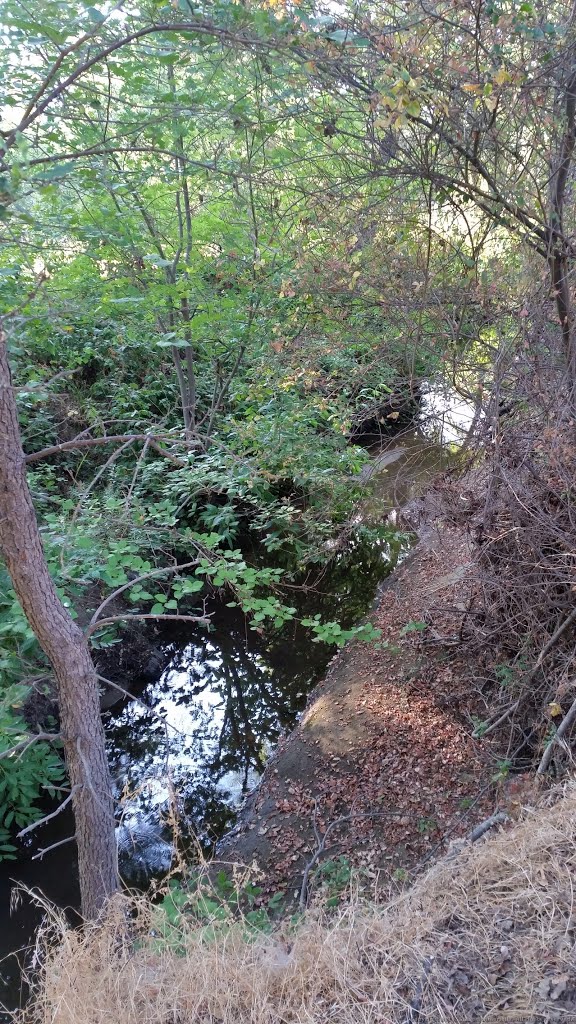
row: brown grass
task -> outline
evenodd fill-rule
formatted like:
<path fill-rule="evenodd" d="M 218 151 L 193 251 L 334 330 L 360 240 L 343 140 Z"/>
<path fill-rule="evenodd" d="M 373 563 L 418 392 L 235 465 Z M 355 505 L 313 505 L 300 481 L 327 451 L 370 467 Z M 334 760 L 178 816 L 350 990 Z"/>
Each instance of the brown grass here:
<path fill-rule="evenodd" d="M 570 787 L 550 805 L 526 812 L 523 821 L 475 845 L 454 850 L 405 892 L 379 904 L 353 899 L 335 915 L 327 916 L 317 909 L 309 910 L 295 929 L 285 924 L 273 935 L 249 939 L 242 923 L 229 924 L 210 934 L 194 925 L 186 925 L 177 936 L 183 950 L 172 950 L 151 934 L 156 910 L 143 900 L 138 904 L 136 945 L 121 939 L 126 930 L 125 906 L 117 905 L 104 928 L 79 932 L 61 927 L 47 939 L 44 967 L 36 983 L 33 1001 L 18 1019 L 33 1024 L 309 1024 L 429 1024 L 513 1021 L 523 1024 L 576 1021 L 576 910 L 574 900 L 576 857 L 576 788 Z"/>

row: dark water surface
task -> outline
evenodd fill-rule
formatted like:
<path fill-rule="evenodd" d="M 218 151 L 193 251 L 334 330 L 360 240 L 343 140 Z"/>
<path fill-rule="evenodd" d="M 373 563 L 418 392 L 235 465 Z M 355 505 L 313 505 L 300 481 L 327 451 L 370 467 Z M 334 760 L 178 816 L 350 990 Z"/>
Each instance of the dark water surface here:
<path fill-rule="evenodd" d="M 313 643 L 303 628 L 291 625 L 275 638 L 265 637 L 250 629 L 241 611 L 213 602 L 211 631 L 188 626 L 165 631 L 160 641 L 169 661 L 159 678 L 135 691 L 137 702 L 122 698 L 104 714 L 109 756 L 116 791 L 119 819 L 118 836 L 121 870 L 129 885 L 144 885 L 151 876 L 164 874 L 172 865 L 175 849 L 173 822 L 178 821 L 176 844 L 188 854 L 199 847 L 208 853 L 230 825 L 246 792 L 256 784 L 268 755 L 280 735 L 294 726 L 310 691 L 325 670 L 335 648 Z M 346 548 L 335 550 L 329 567 L 309 591 L 295 593 L 300 614 L 314 614 L 349 625 L 359 621 L 372 604 L 378 587 L 408 544 L 406 538 L 389 538 L 396 510 L 421 491 L 442 465 L 442 449 L 412 432 L 378 447 L 366 478 L 367 496 L 358 511 Z M 38 851 L 73 834 L 72 816 L 65 812 L 27 838 L 16 861 L 0 864 L 0 1004 L 14 1008 L 21 1000 L 20 966 L 13 952 L 28 945 L 45 912 L 25 893 L 15 897 L 19 885 L 39 889 L 59 907 L 78 907 L 79 899 L 73 842 L 59 846 L 40 860 L 32 859 Z M 369 544 L 361 539 L 362 525 L 387 522 L 387 535 Z"/>

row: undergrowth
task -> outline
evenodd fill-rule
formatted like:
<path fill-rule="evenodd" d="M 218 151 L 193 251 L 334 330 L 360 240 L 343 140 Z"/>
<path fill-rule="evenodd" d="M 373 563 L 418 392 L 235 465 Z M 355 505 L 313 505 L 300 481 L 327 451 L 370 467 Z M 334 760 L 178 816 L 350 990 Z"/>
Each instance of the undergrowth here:
<path fill-rule="evenodd" d="M 73 931 L 54 913 L 39 940 L 37 961 L 42 965 L 32 982 L 32 1001 L 14 1018 L 20 1024 L 94 1024 L 109 1020 L 119 1024 L 240 1024 L 409 1024 L 473 1024 L 507 1020 L 528 1024 L 572 1020 L 576 1011 L 575 921 L 572 879 L 576 863 L 576 793 L 573 787 L 549 796 L 539 808 L 527 810 L 519 823 L 481 842 L 456 846 L 408 889 L 363 899 L 353 890 L 335 912 L 318 901 L 298 918 L 286 917 L 272 928 L 259 929 L 248 919 L 221 913 L 221 903 L 215 903 L 210 929 L 206 927 L 206 904 L 201 915 L 176 913 L 169 942 L 159 933 L 159 907 L 143 897 L 117 899 L 103 925 Z"/>

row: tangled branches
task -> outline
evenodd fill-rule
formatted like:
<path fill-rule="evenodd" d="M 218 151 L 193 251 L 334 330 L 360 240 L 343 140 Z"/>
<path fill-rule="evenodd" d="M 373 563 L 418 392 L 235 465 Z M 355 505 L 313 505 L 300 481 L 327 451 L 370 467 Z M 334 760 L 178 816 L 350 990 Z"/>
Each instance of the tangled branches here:
<path fill-rule="evenodd" d="M 478 588 L 474 615 L 469 616 L 470 642 L 482 646 L 489 654 L 494 685 L 490 697 L 490 718 L 478 731 L 478 736 L 504 725 L 509 729 L 509 751 L 531 760 L 540 757 L 576 696 L 575 641 L 576 635 L 576 424 L 568 402 L 562 401 L 562 383 L 547 360 L 545 373 L 533 355 L 529 361 L 516 358 L 501 381 L 497 381 L 483 425 L 483 447 L 487 454 L 477 478 L 476 500 L 469 505 L 468 523 L 477 545 Z"/>

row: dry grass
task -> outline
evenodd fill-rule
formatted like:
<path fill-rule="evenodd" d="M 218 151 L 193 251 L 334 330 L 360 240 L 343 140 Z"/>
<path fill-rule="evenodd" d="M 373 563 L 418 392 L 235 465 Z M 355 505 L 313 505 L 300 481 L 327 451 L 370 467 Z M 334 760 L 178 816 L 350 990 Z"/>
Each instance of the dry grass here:
<path fill-rule="evenodd" d="M 296 928 L 285 925 L 273 935 L 249 940 L 241 923 L 223 928 L 211 939 L 199 927 L 187 926 L 178 937 L 185 952 L 173 951 L 149 934 L 155 910 L 141 901 L 137 915 L 138 943 L 125 941 L 125 908 L 118 906 L 103 929 L 53 932 L 34 999 L 20 1019 L 32 1024 L 289 1024 L 421 1024 L 514 1021 L 523 1024 L 576 1021 L 576 915 L 573 887 L 576 865 L 576 788 L 570 787 L 549 805 L 528 811 L 520 823 L 476 845 L 452 852 L 405 892 L 379 904 L 354 899 L 335 916 L 326 917 L 317 909 L 309 910 Z"/>

